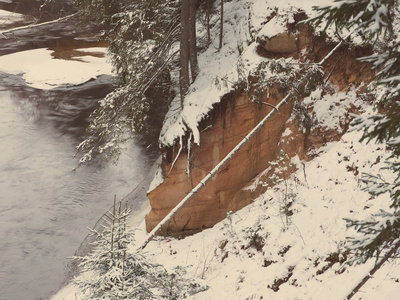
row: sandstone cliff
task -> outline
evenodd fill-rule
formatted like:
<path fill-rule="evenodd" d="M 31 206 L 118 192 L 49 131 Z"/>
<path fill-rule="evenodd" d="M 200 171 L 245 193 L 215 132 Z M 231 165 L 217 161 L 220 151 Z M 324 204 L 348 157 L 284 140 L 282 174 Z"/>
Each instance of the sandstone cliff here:
<path fill-rule="evenodd" d="M 350 112 L 355 113 L 360 109 L 360 94 L 364 92 L 364 82 L 368 82 L 371 76 L 362 65 L 356 64 L 355 59 L 369 49 L 348 49 L 345 45 L 324 66 L 325 78 L 329 79 L 316 95 L 309 96 L 305 102 L 290 102 L 241 150 L 174 218 L 164 230 L 162 234 L 186 234 L 210 227 L 225 218 L 228 211 L 236 211 L 251 203 L 257 196 L 268 188 L 268 184 L 256 184 L 265 181 L 275 170 L 268 165 L 282 151 L 292 157 L 297 156 L 305 161 L 316 155 L 319 147 L 330 141 L 338 140 L 348 127 Z M 282 92 L 266 90 L 259 95 L 261 101 L 255 103 L 251 101 L 252 90 L 248 91 L 239 88 L 222 97 L 221 102 L 214 105 L 210 112 L 199 125 L 201 144 L 196 146 L 188 133 L 183 140 L 183 151 L 180 144 L 165 149 L 161 166 L 164 181 L 148 194 L 152 211 L 146 216 L 146 226 L 148 231 L 152 230 L 191 190 L 195 186 L 213 169 L 272 108 L 259 102 L 275 105 L 286 95 Z M 284 33 L 279 33 L 271 37 L 259 36 L 257 51 L 258 55 L 265 58 L 294 57 L 304 62 L 317 62 L 333 48 L 334 44 L 326 41 L 324 37 L 312 35 L 310 28 L 291 24 Z M 318 100 L 322 104 L 325 95 L 338 94 L 336 102 L 327 104 L 327 110 L 343 109 L 343 117 L 334 124 L 327 124 L 314 108 Z M 296 23 L 305 17 L 300 11 L 294 19 Z M 293 170 L 289 168 L 283 176 L 287 176 Z"/>

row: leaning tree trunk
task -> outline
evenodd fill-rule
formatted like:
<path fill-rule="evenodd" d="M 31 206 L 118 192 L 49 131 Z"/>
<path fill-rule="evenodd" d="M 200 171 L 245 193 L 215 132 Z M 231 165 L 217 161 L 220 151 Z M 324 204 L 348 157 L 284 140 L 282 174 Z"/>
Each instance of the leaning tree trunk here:
<path fill-rule="evenodd" d="M 189 22 L 190 16 L 190 0 L 183 0 L 181 8 L 181 26 L 180 49 L 180 73 L 179 77 L 180 91 L 181 106 L 183 109 L 183 101 L 188 91 L 189 83 L 189 54 L 190 48 L 189 50 L 190 30 Z"/>
<path fill-rule="evenodd" d="M 69 19 L 74 17 L 78 15 L 78 13 L 75 13 L 73 14 L 53 20 L 41 23 L 36 23 L 13 28 L 0 31 L 0 37 L 7 39 L 9 38 L 4 34 L 14 33 L 13 32 L 21 30 L 30 29 L 39 27 L 51 24 L 62 22 Z"/>
<path fill-rule="evenodd" d="M 194 82 L 198 74 L 199 70 L 197 56 L 196 34 L 196 1 L 191 0 L 193 1 L 190 1 L 190 16 L 189 21 L 190 33 L 190 37 L 189 41 L 190 45 L 190 63 L 191 77 L 191 81 Z"/>

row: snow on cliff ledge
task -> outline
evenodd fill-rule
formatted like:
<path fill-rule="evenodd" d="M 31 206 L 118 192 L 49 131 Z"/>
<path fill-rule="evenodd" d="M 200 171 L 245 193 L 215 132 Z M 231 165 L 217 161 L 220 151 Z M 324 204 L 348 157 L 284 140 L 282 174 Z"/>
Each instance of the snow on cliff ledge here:
<path fill-rule="evenodd" d="M 284 1 L 259 0 L 251 1 L 233 1 L 224 3 L 224 32 L 222 49 L 218 50 L 219 28 L 219 13 L 216 13 L 210 23 L 215 25 L 211 30 L 211 44 L 206 51 L 200 53 L 198 57 L 200 72 L 196 80 L 189 88 L 189 93 L 185 98 L 183 110 L 180 110 L 180 101 L 179 96 L 175 98 L 165 119 L 163 128 L 160 135 L 160 143 L 164 145 L 173 145 L 175 139 L 182 137 L 187 131 L 192 132 L 195 143 L 200 144 L 200 134 L 197 126 L 212 108 L 212 104 L 220 102 L 221 97 L 231 91 L 235 83 L 239 80 L 241 76 L 246 77 L 263 59 L 255 53 L 256 45 L 255 36 L 260 33 L 266 36 L 272 36 L 283 31 L 285 27 L 279 22 L 273 21 L 265 24 L 266 20 L 277 10 L 282 11 L 294 11 L 294 7 L 304 10 L 309 17 L 315 15 L 311 7 L 329 5 L 334 0 L 309 0 L 288 2 Z M 198 37 L 205 35 L 205 29 L 198 23 Z M 215 7 L 219 7 L 218 2 Z"/>

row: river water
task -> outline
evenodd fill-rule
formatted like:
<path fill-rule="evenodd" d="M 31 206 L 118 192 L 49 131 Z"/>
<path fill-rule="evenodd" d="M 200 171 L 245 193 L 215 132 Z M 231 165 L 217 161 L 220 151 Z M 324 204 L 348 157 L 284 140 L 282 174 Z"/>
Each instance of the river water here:
<path fill-rule="evenodd" d="M 23 300 L 44 298 L 50 292 L 55 290 L 63 281 L 67 257 L 72 256 L 88 232 L 85 227 L 92 227 L 100 216 L 112 205 L 114 193 L 120 198 L 127 194 L 142 180 L 151 160 L 140 146 L 133 144 L 123 154 L 118 165 L 103 163 L 81 167 L 75 173 L 71 170 L 77 166 L 78 159 L 73 157 L 75 146 L 84 130 L 85 116 L 97 99 L 93 95 L 99 97 L 111 87 L 106 84 L 107 78 L 94 81 L 75 89 L 46 92 L 26 87 L 18 77 L 1 73 L 0 78 L 0 252 L 0 300 Z M 88 91 L 96 89 L 97 95 Z"/>
<path fill-rule="evenodd" d="M 115 193 L 120 200 L 137 186 L 145 176 L 154 160 L 154 156 L 137 143 L 132 142 L 123 153 L 117 165 L 100 162 L 73 170 L 78 164 L 78 158 L 74 157 L 76 145 L 81 141 L 89 113 L 94 107 L 99 99 L 103 98 L 112 88 L 110 76 L 103 76 L 79 86 L 54 89 L 45 91 L 28 87 L 19 75 L 11 75 L 0 71 L 0 300 L 22 300 L 45 299 L 62 284 L 66 272 L 67 258 L 73 255 L 87 234 L 87 227 L 92 227 L 103 213 L 112 205 Z"/>

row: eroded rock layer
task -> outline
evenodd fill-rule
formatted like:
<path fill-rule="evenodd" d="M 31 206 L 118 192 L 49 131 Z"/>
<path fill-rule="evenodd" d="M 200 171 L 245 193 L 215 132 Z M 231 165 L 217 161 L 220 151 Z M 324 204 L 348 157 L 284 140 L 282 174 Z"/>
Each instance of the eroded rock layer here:
<path fill-rule="evenodd" d="M 171 170 L 172 162 L 163 161 L 162 167 L 164 174 L 170 174 L 165 177 L 164 182 L 148 194 L 152 209 L 146 218 L 147 231 L 153 229 L 187 194 L 194 187 L 256 126 L 259 121 L 271 111 L 272 107 L 252 103 L 246 94 L 226 100 L 230 102 L 224 111 L 215 118 L 211 128 L 201 133 L 201 145 L 192 147 L 188 160 L 187 150 L 181 153 Z M 235 197 L 238 191 L 249 183 L 255 176 L 268 167 L 268 162 L 274 159 L 278 151 L 278 146 L 287 121 L 291 115 L 292 107 L 289 103 L 274 116 L 274 120 L 268 124 L 243 148 L 230 161 L 174 218 L 164 230 L 164 234 L 177 232 L 194 231 L 212 226 L 226 217 L 227 211 L 236 211 L 249 204 L 252 199 L 245 197 Z M 273 105 L 278 103 L 280 99 L 264 99 Z"/>
<path fill-rule="evenodd" d="M 300 160 L 307 160 L 317 155 L 317 149 L 328 142 L 337 141 L 347 129 L 351 120 L 350 113 L 359 113 L 360 106 L 344 101 L 348 93 L 353 93 L 353 98 L 357 99 L 366 91 L 366 87 L 372 76 L 365 66 L 356 62 L 357 57 L 363 56 L 371 50 L 367 47 L 358 47 L 351 49 L 343 46 L 333 54 L 323 67 L 327 80 L 321 88 L 319 98 L 311 99 L 306 106 L 294 109 L 292 104 L 285 105 L 247 144 L 232 159 L 173 219 L 160 233 L 166 235 L 191 233 L 214 225 L 224 219 L 229 211 L 234 212 L 249 204 L 270 186 L 265 184 L 270 176 L 277 172 L 269 165 L 282 151 L 290 157 L 298 156 Z M 229 94 L 211 111 L 208 119 L 202 122 L 201 145 L 184 148 L 178 156 L 179 149 L 170 149 L 165 152 L 161 167 L 165 181 L 148 194 L 151 210 L 146 217 L 146 227 L 149 232 L 248 134 L 272 109 L 268 106 L 251 102 L 247 93 L 233 93 Z M 289 27 L 286 32 L 270 38 L 259 40 L 258 54 L 267 58 L 285 57 L 291 52 L 290 56 L 306 62 L 318 62 L 328 54 L 335 45 L 321 37 L 312 36 L 309 28 L 304 26 L 292 31 Z M 342 109 L 343 115 L 337 126 L 331 128 L 318 119 L 313 109 L 314 104 L 323 99 L 340 92 L 344 94 L 327 105 L 326 111 Z M 269 97 L 267 92 L 260 96 L 262 101 L 275 105 L 283 98 L 279 93 L 271 93 L 275 97 Z M 296 44 L 291 51 L 280 49 L 282 45 L 282 36 Z M 278 175 L 284 178 L 289 176 L 295 170 L 288 167 L 285 172 Z M 308 125 L 304 123 L 304 117 L 310 121 Z M 295 117 L 300 112 L 300 118 Z M 299 123 L 302 118 L 303 124 Z"/>

